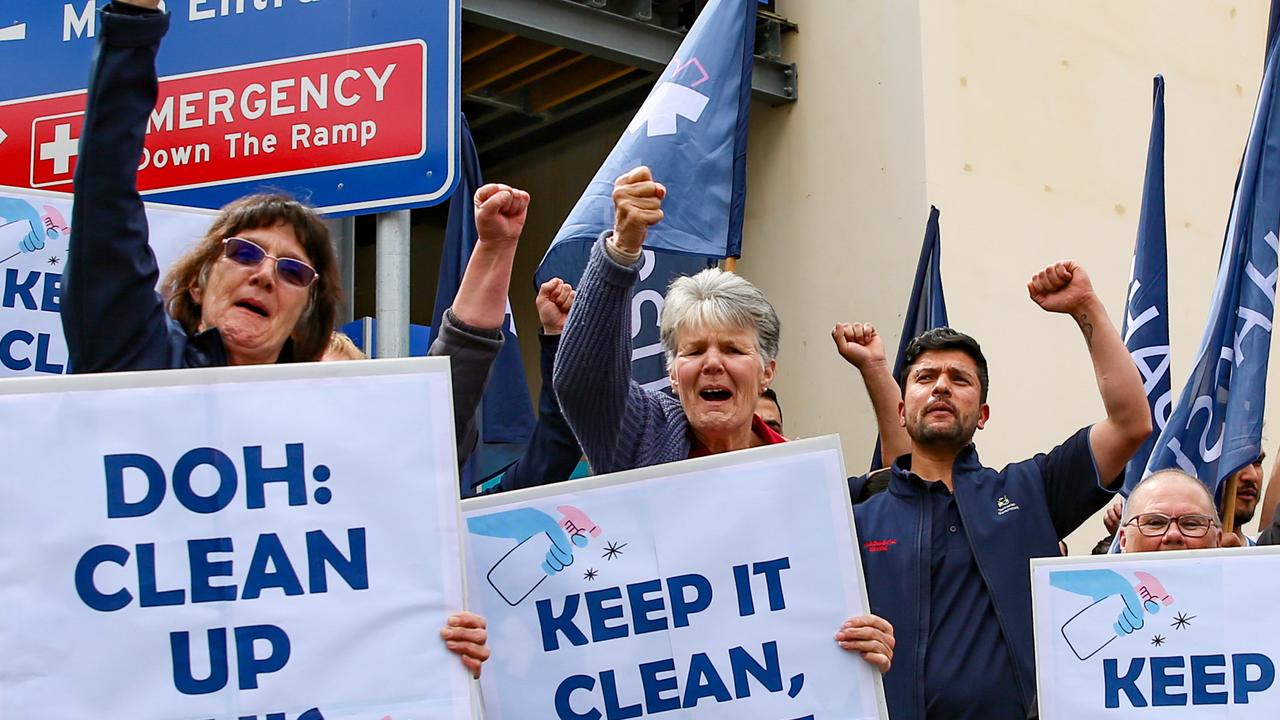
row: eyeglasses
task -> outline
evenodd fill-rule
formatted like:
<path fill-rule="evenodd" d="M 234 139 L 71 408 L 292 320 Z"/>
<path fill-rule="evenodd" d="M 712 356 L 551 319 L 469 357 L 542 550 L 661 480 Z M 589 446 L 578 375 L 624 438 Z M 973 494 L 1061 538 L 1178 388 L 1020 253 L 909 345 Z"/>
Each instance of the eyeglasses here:
<path fill-rule="evenodd" d="M 239 237 L 230 237 L 223 240 L 223 251 L 226 258 L 246 267 L 258 267 L 267 257 L 275 261 L 277 274 L 286 283 L 303 288 L 309 287 L 317 278 L 317 271 L 307 263 L 293 258 L 281 258 L 268 254 L 262 247 L 250 240 Z"/>
<path fill-rule="evenodd" d="M 1200 514 L 1189 514 L 1171 517 L 1160 513 L 1142 513 L 1131 518 L 1125 525 L 1135 525 L 1141 534 L 1148 537 L 1161 537 L 1165 535 L 1173 523 L 1177 524 L 1180 532 L 1183 536 L 1196 538 L 1205 536 L 1211 528 L 1217 526 L 1217 519 L 1211 516 Z"/>

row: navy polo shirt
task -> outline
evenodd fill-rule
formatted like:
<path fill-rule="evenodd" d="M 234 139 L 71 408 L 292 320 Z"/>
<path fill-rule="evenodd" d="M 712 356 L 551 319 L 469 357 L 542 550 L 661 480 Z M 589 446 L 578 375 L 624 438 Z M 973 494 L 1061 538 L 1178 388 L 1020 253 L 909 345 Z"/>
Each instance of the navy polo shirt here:
<path fill-rule="evenodd" d="M 1058 555 L 1058 542 L 1114 497 L 1099 481 L 1088 438 L 1089 428 L 1082 428 L 1053 450 L 996 470 L 982 465 L 972 444 L 959 452 L 952 467 L 953 493 L 939 482 L 927 482 L 912 473 L 910 454 L 895 460 L 888 489 L 853 507 L 871 610 L 894 625 L 896 644 L 892 667 L 884 677 L 886 697 L 893 720 L 1023 719 L 1036 707 L 1029 558 Z M 1113 478 L 1106 488 L 1119 486 Z"/>
<path fill-rule="evenodd" d="M 1000 629 L 991 600 L 976 564 L 954 496 L 942 482 L 925 482 L 913 474 L 910 481 L 928 486 L 933 518 L 932 540 L 929 647 L 967 647 L 963 657 L 930 652 L 925 659 L 925 698 L 927 717 L 931 720 L 1025 720 L 1026 716 L 1016 683 L 1008 646 Z"/>

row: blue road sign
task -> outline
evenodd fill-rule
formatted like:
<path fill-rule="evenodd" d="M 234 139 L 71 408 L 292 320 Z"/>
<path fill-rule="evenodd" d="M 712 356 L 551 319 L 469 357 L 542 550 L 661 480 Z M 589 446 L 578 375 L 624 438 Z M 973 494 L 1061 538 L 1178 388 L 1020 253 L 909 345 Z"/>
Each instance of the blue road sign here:
<path fill-rule="evenodd" d="M 261 188 L 284 189 L 335 215 L 429 205 L 445 200 L 456 184 L 457 120 L 459 112 L 460 0 L 168 0 L 173 22 L 159 53 L 160 94 L 139 173 L 139 187 L 147 200 L 209 209 Z M 69 192 L 97 20 L 95 0 L 0 0 L 0 175 L 0 185 Z"/>

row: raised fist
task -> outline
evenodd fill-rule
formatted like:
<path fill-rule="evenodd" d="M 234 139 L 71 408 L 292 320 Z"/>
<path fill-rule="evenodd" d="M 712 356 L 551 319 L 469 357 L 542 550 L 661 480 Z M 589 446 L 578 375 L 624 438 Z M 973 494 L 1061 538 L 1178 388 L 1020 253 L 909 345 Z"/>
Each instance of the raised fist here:
<path fill-rule="evenodd" d="M 475 207 L 475 220 L 479 241 L 492 244 L 496 246 L 516 244 L 522 231 L 526 218 L 530 197 L 527 192 L 504 184 L 492 183 L 483 186 L 476 191 L 473 200 Z"/>
<path fill-rule="evenodd" d="M 661 221 L 664 216 L 660 205 L 666 193 L 665 186 L 655 181 L 648 167 L 639 166 L 618 178 L 615 182 L 612 197 L 615 209 L 614 241 L 619 249 L 629 254 L 640 253 L 649 227 Z"/>

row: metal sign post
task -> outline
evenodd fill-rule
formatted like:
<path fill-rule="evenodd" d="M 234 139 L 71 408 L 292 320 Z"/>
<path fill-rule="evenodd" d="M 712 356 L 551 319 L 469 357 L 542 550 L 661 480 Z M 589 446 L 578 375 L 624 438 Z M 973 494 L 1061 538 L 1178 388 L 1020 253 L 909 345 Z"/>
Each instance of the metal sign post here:
<path fill-rule="evenodd" d="M 377 342 L 377 358 L 408 357 L 409 351 L 410 212 L 405 210 L 379 214 L 377 220 L 376 250 L 377 254 L 376 281 L 376 310 L 378 323 Z"/>

